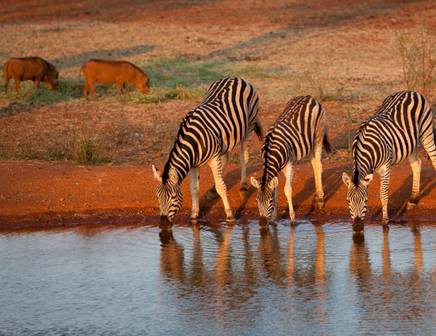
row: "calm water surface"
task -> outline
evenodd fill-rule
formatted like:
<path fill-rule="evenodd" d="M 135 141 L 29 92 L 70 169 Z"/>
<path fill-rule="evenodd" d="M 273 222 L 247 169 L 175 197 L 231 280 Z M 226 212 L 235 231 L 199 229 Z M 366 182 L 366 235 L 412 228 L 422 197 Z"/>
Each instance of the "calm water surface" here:
<path fill-rule="evenodd" d="M 0 335 L 304 335 L 388 335 L 436 335 L 436 226 L 393 225 L 386 235 L 380 226 L 366 226 L 364 242 L 353 243 L 350 225 L 335 223 L 320 225 L 302 222 L 295 228 L 281 222 L 267 232 L 261 232 L 256 222 L 235 225 L 204 225 L 174 228 L 172 237 L 160 234 L 157 227 L 138 227 L 109 228 L 81 227 L 71 230 L 0 234 Z"/>

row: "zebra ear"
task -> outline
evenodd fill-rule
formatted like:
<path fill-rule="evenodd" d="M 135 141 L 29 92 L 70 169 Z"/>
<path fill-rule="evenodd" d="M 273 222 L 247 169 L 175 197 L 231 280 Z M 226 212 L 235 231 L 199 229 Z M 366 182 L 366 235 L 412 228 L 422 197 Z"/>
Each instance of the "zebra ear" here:
<path fill-rule="evenodd" d="M 348 188 L 349 184 L 350 186 L 351 180 L 349 176 L 346 172 L 343 172 L 342 177 L 342 179 L 344 183 Z"/>
<path fill-rule="evenodd" d="M 374 175 L 373 174 L 370 174 L 366 175 L 364 179 L 360 182 L 365 186 L 368 186 L 369 184 L 372 180 Z"/>
<path fill-rule="evenodd" d="M 254 188 L 259 189 L 260 189 L 260 185 L 258 181 L 253 176 L 250 178 L 251 184 L 252 184 Z"/>
<path fill-rule="evenodd" d="M 271 189 L 275 189 L 278 185 L 278 178 L 277 176 L 275 177 L 270 181 L 269 186 Z"/>
<path fill-rule="evenodd" d="M 162 178 L 160 173 L 158 169 L 154 166 L 156 165 L 152 165 L 152 169 L 154 177 L 157 181 L 162 182 Z"/>

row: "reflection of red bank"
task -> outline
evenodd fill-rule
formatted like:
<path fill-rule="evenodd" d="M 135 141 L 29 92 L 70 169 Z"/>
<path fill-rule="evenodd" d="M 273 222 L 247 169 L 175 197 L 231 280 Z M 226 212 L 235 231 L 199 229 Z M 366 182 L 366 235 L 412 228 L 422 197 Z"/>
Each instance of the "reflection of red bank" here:
<path fill-rule="evenodd" d="M 154 192 L 156 184 L 148 167 L 130 166 L 76 166 L 65 163 L 2 161 L 0 165 L 0 228 L 6 228 L 63 226 L 84 223 L 118 224 L 125 223 L 159 223 L 159 209 Z M 345 189 L 341 180 L 341 172 L 350 167 L 350 162 L 332 163 L 325 159 L 323 175 L 326 203 L 322 213 L 311 211 L 314 186 L 313 176 L 309 162 L 295 165 L 294 192 L 294 204 L 298 218 L 307 218 L 318 221 L 344 220 L 349 222 L 349 213 L 345 198 Z M 393 222 L 405 220 L 424 221 L 435 221 L 436 192 L 433 168 L 429 160 L 422 160 L 421 195 L 417 205 L 413 210 L 400 213 L 410 194 L 411 176 L 410 166 L 404 162 L 393 170 L 391 184 L 390 210 Z M 228 184 L 230 201 L 235 211 L 243 201 L 239 188 L 239 168 L 237 164 L 230 163 L 227 167 L 225 179 Z M 377 177 L 369 188 L 369 212 L 367 216 L 367 223 L 380 223 L 380 209 L 378 192 L 379 182 Z M 188 225 L 190 206 L 189 180 L 182 183 L 182 190 L 185 196 L 182 211 L 175 217 L 175 224 Z M 251 193 L 245 205 L 242 219 L 248 218 L 256 219 L 258 214 L 254 193 Z M 221 202 L 215 202 L 203 218 L 209 221 L 224 220 Z M 200 198 L 213 185 L 212 178 L 207 172 L 200 181 Z M 260 166 L 253 162 L 247 169 L 248 174 L 260 174 Z M 279 198 L 279 212 L 286 208 L 286 200 L 283 194 Z"/>

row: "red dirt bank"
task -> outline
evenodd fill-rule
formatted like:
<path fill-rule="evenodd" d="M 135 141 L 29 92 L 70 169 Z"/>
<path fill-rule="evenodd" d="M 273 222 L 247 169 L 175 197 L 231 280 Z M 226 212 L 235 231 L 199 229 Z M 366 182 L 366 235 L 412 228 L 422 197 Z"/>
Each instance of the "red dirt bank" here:
<path fill-rule="evenodd" d="M 65 226 L 87 223 L 117 224 L 157 222 L 159 212 L 154 190 L 156 183 L 153 179 L 150 167 L 128 166 L 112 166 L 92 167 L 76 166 L 65 163 L 2 161 L 0 165 L 0 229 Z M 341 180 L 341 172 L 349 169 L 350 163 L 324 163 L 324 185 L 326 196 L 325 208 L 320 214 L 311 210 L 314 186 L 312 170 L 309 163 L 296 165 L 294 185 L 294 205 L 297 215 L 297 219 L 306 218 L 317 221 L 328 221 L 340 219 L 348 219 L 348 208 L 345 202 L 345 189 Z M 393 221 L 434 221 L 436 217 L 436 181 L 434 171 L 427 160 L 423 160 L 423 169 L 421 179 L 422 195 L 416 208 L 403 213 L 401 211 L 410 193 L 411 184 L 410 169 L 406 163 L 394 170 L 391 183 L 390 211 Z M 241 207 L 244 201 L 239 191 L 239 167 L 234 164 L 228 164 L 226 180 L 229 186 L 230 201 L 234 209 L 242 208 L 242 219 L 255 218 L 257 213 L 254 192 L 249 195 L 245 207 Z M 379 182 L 377 178 L 370 186 L 369 211 L 368 218 L 376 222 L 380 216 L 380 205 L 378 195 Z M 202 207 L 208 209 L 205 220 L 222 220 L 224 216 L 221 200 L 217 199 L 212 203 L 202 198 Z M 187 222 L 190 205 L 189 183 L 183 182 L 184 207 L 176 218 L 176 223 Z M 206 167 L 202 170 L 201 183 L 201 197 L 213 185 L 210 173 Z M 280 212 L 285 208 L 286 202 L 283 193 L 280 189 Z M 251 166 L 248 173 L 260 175 L 260 168 Z"/>

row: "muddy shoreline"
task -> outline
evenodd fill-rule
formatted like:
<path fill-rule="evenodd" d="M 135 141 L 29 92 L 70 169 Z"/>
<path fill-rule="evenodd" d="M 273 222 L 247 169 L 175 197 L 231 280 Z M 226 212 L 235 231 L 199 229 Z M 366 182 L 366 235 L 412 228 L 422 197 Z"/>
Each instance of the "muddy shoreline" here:
<path fill-rule="evenodd" d="M 0 230 L 35 228 L 69 227 L 84 224 L 120 225 L 129 224 L 158 224 L 158 205 L 154 195 L 155 182 L 149 168 L 144 166 L 78 166 L 65 163 L 57 163 L 33 161 L 1 161 L 0 166 Z M 313 211 L 312 201 L 314 189 L 313 174 L 310 164 L 306 162 L 295 166 L 294 192 L 293 197 L 297 220 L 306 219 L 317 222 L 349 221 L 348 207 L 345 203 L 345 188 L 342 184 L 341 173 L 351 167 L 349 162 L 324 163 L 324 188 L 326 196 L 325 207 L 321 212 Z M 407 222 L 436 222 L 436 194 L 434 170 L 424 159 L 421 180 L 421 195 L 417 205 L 413 210 L 403 211 L 411 189 L 410 167 L 405 163 L 394 169 L 390 191 L 390 214 L 392 223 Z M 226 180 L 228 184 L 230 201 L 240 222 L 258 218 L 253 187 L 243 195 L 239 190 L 239 166 L 230 163 L 226 170 Z M 200 203 L 204 213 L 201 222 L 213 223 L 223 222 L 224 214 L 220 199 L 207 197 L 208 191 L 212 185 L 211 175 L 207 168 L 201 171 Z M 367 223 L 379 223 L 380 215 L 380 205 L 378 195 L 379 181 L 377 177 L 370 186 L 369 211 L 367 217 Z M 183 225 L 189 222 L 190 197 L 188 178 L 182 185 L 184 197 L 184 207 L 176 217 L 175 225 Z M 286 200 L 280 189 L 279 204 L 279 214 L 286 210 Z M 260 176 L 260 167 L 252 165 L 248 169 L 249 175 Z M 283 182 L 281 178 L 279 188 L 282 188 Z"/>

